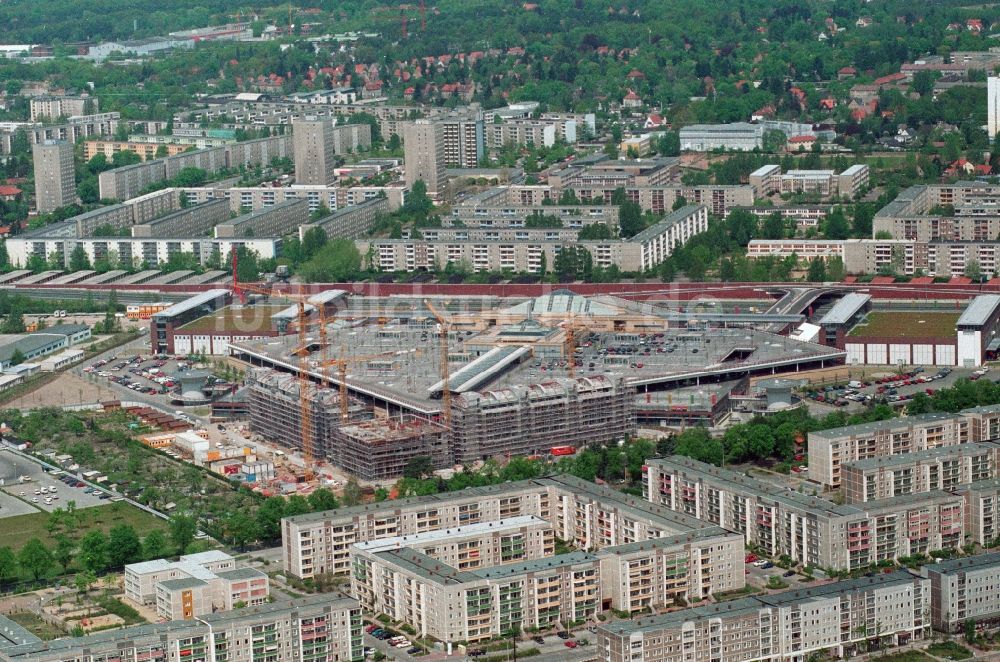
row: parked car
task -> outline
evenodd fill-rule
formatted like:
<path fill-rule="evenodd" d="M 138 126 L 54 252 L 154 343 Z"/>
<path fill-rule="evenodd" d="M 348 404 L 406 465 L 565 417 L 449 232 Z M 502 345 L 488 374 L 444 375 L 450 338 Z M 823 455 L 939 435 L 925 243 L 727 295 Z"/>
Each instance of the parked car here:
<path fill-rule="evenodd" d="M 565 640 L 570 638 L 571 636 L 569 632 L 565 631 L 561 631 L 557 633 L 558 637 Z"/>
<path fill-rule="evenodd" d="M 578 646 L 577 642 L 570 640 L 568 640 L 564 642 L 564 644 L 567 648 L 574 649 Z"/>
<path fill-rule="evenodd" d="M 534 638 L 533 636 L 533 641 L 538 644 L 544 644 L 545 642 L 544 638 L 541 636 L 535 636 Z"/>

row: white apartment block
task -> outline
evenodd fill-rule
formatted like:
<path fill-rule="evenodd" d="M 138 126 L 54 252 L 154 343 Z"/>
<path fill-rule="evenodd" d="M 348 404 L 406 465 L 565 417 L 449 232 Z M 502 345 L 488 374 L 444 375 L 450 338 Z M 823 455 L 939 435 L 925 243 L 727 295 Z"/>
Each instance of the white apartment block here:
<path fill-rule="evenodd" d="M 857 194 L 866 189 L 869 183 L 870 171 L 869 166 L 862 164 L 853 165 L 838 175 L 835 170 L 793 170 L 783 173 L 780 165 L 772 164 L 763 166 L 749 175 L 749 182 L 758 197 L 764 197 L 775 194 L 806 193 L 816 194 L 823 197 L 840 196 L 854 199 Z"/>
<path fill-rule="evenodd" d="M 872 458 L 905 454 L 964 443 L 970 440 L 969 421 L 959 414 L 930 413 L 811 432 L 808 436 L 808 450 L 810 479 L 826 486 L 837 487 L 842 483 L 842 464 Z"/>
<path fill-rule="evenodd" d="M 591 255 L 594 265 L 607 268 L 613 265 L 626 272 L 641 272 L 654 268 L 672 254 L 675 249 L 708 228 L 708 209 L 703 205 L 689 205 L 670 213 L 661 221 L 628 240 L 575 240 L 576 231 L 555 229 L 547 230 L 524 229 L 516 230 L 468 230 L 448 229 L 423 231 L 421 238 L 357 240 L 358 251 L 369 260 L 371 266 L 383 271 L 441 270 L 449 263 L 466 263 L 476 272 L 505 270 L 536 273 L 545 265 L 551 270 L 560 251 L 567 245 L 586 249 Z"/>
<path fill-rule="evenodd" d="M 357 543 L 411 535 L 528 515 L 532 515 L 552 523 L 555 537 L 572 542 L 581 549 L 594 550 L 678 534 L 706 527 L 693 518 L 653 506 L 642 500 L 568 476 L 556 476 L 446 494 L 398 500 L 388 504 L 374 504 L 286 518 L 281 521 L 284 570 L 298 577 L 305 578 L 324 573 L 347 574 L 350 569 L 350 547 Z"/>
<path fill-rule="evenodd" d="M 161 559 L 126 565 L 124 576 L 125 597 L 138 604 L 152 604 L 156 597 L 156 584 L 172 579 L 191 577 L 211 578 L 216 572 L 236 569 L 235 559 L 219 550 L 201 553 L 181 556 L 179 561 L 172 562 Z"/>
<path fill-rule="evenodd" d="M 107 662 L 111 660 L 122 662 L 313 662 L 320 659 L 329 662 L 359 662 L 364 659 L 362 613 L 357 601 L 328 593 L 302 597 L 230 611 L 203 614 L 196 619 L 176 620 L 158 624 L 137 626 L 48 641 L 29 642 L 0 649 L 0 659 L 4 662 Z"/>
<path fill-rule="evenodd" d="M 861 503 L 910 494 L 915 494 L 937 490 L 951 491 L 960 486 L 1000 477 L 1000 445 L 992 441 L 983 441 L 934 448 L 898 455 L 880 456 L 858 461 L 842 463 L 841 470 L 842 479 L 841 486 L 845 501 L 849 503 Z"/>
<path fill-rule="evenodd" d="M 1000 552 L 942 561 L 922 567 L 921 573 L 929 579 L 931 595 L 931 617 L 934 628 L 947 632 L 959 632 L 966 621 L 995 619 L 1000 613 Z"/>
<path fill-rule="evenodd" d="M 398 210 L 404 202 L 406 190 L 402 185 L 380 187 L 376 186 L 357 186 L 353 187 L 329 186 L 318 186 L 294 184 L 289 186 L 236 187 L 224 189 L 206 187 L 202 188 L 186 188 L 182 191 L 190 203 L 200 203 L 211 199 L 222 198 L 229 200 L 231 211 L 238 212 L 248 209 L 254 211 L 292 200 L 304 198 L 308 201 L 310 214 L 323 205 L 332 212 L 384 196 L 388 202 L 390 212 Z"/>
<path fill-rule="evenodd" d="M 794 562 L 820 567 L 851 569 L 863 568 L 877 562 L 942 549 L 954 549 L 964 542 L 963 498 L 942 492 L 903 496 L 865 504 L 840 505 L 686 458 L 675 457 L 647 462 L 644 492 L 650 501 L 744 536 L 746 543 L 758 545 L 769 556 L 788 555 Z"/>
<path fill-rule="evenodd" d="M 930 636 L 931 581 L 903 572 L 896 573 L 708 605 L 627 621 L 618 621 L 598 626 L 597 658 L 606 662 L 681 662 L 695 660 L 711 660 L 715 662 L 745 662 L 749 660 L 768 660 L 772 662 L 797 662 L 823 651 L 848 659 L 867 650 L 863 645 L 877 638 L 881 646 L 892 647 L 926 639 Z"/>

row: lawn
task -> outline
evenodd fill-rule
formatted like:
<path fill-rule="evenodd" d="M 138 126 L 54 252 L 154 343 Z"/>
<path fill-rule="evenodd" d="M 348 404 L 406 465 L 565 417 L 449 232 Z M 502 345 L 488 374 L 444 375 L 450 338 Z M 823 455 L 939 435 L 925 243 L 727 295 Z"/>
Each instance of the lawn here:
<path fill-rule="evenodd" d="M 110 504 L 78 509 L 82 525 L 77 534 L 81 537 L 93 529 L 100 529 L 106 533 L 112 528 L 120 524 L 131 524 L 141 538 L 154 529 L 168 530 L 168 523 L 122 501 Z M 32 538 L 38 538 L 50 549 L 55 543 L 55 538 L 49 533 L 47 525 L 50 515 L 40 512 L 0 519 L 0 527 L 3 531 L 3 544 L 11 546 L 15 551 Z"/>
<path fill-rule="evenodd" d="M 866 321 L 850 330 L 849 336 L 874 337 L 917 338 L 924 337 L 954 337 L 956 332 L 955 326 L 959 317 L 959 313 L 909 312 L 877 312 L 869 313 Z"/>
<path fill-rule="evenodd" d="M 936 642 L 927 648 L 927 652 L 935 656 L 947 659 L 958 660 L 970 659 L 974 656 L 971 651 L 953 641 Z"/>
<path fill-rule="evenodd" d="M 194 320 L 182 326 L 180 330 L 187 332 L 201 332 L 208 331 L 246 333 L 263 333 L 271 330 L 271 316 L 288 306 L 266 305 L 248 306 L 231 306 L 221 309 L 203 317 Z"/>
<path fill-rule="evenodd" d="M 17 612 L 8 615 L 9 618 L 22 626 L 41 639 L 46 641 L 66 636 L 66 633 L 58 628 L 44 621 L 36 614 L 29 612 Z"/>

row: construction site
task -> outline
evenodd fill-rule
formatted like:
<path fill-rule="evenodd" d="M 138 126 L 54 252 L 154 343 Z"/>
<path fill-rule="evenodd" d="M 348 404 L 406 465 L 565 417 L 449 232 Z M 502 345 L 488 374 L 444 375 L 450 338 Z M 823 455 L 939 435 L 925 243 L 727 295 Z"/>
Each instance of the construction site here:
<path fill-rule="evenodd" d="M 793 339 L 781 333 L 803 317 L 728 312 L 723 303 L 695 312 L 608 296 L 583 297 L 564 290 L 539 297 L 514 300 L 448 300 L 432 297 L 356 298 L 338 290 L 305 297 L 275 315 L 268 304 L 277 336 L 227 340 L 230 356 L 253 367 L 247 372 L 245 395 L 251 430 L 267 440 L 302 453 L 307 480 L 317 463 L 327 463 L 367 481 L 394 480 L 412 458 L 428 456 L 436 469 L 522 455 L 546 456 L 554 450 L 617 442 L 635 434 L 639 411 L 645 421 L 676 420 L 687 405 L 670 395 L 678 389 L 741 381 L 747 376 L 820 367 L 843 359 L 843 350 Z M 218 319 L 236 314 L 214 310 L 205 314 Z"/>

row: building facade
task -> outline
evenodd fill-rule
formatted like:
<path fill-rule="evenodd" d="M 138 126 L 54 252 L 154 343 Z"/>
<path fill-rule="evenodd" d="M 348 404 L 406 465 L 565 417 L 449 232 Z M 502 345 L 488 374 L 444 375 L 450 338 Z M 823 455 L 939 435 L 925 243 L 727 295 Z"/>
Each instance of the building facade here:
<path fill-rule="evenodd" d="M 35 204 L 38 211 L 42 213 L 50 212 L 58 208 L 75 203 L 77 199 L 75 182 L 74 147 L 72 143 L 54 140 L 37 143 L 32 147 L 33 153 L 35 188 Z"/>

